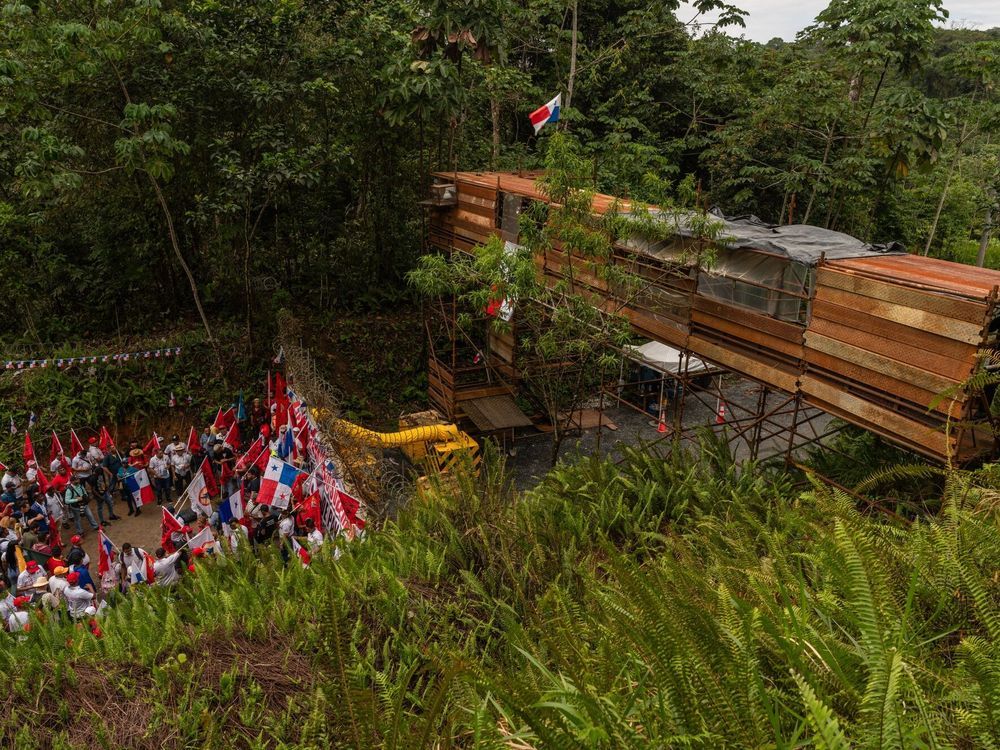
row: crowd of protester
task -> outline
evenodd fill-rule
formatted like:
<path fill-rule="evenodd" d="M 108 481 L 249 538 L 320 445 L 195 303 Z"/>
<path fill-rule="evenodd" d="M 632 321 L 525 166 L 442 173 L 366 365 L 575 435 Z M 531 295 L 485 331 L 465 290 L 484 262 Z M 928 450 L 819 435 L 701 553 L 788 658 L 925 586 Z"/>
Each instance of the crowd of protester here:
<path fill-rule="evenodd" d="M 214 426 L 205 427 L 194 450 L 175 433 L 168 444 L 147 451 L 133 440 L 124 455 L 114 448 L 102 451 L 95 438 L 69 459 L 59 451 L 50 462 L 51 479 L 41 478 L 35 461 L 27 461 L 23 473 L 15 466 L 8 467 L 0 480 L 0 559 L 4 563 L 0 584 L 0 623 L 13 633 L 29 629 L 32 609 L 41 617 L 65 617 L 86 622 L 95 634 L 100 634 L 98 619 L 105 609 L 138 585 L 172 586 L 195 570 L 196 562 L 224 554 L 258 552 L 264 546 L 277 545 L 286 563 L 296 553 L 305 565 L 325 543 L 315 499 L 304 497 L 301 483 L 294 489 L 292 501 L 283 510 L 256 502 L 262 476 L 257 466 L 237 467 L 239 446 L 230 446 Z M 86 533 L 106 529 L 122 518 L 114 510 L 124 504 L 129 516 L 139 516 L 152 506 L 138 506 L 125 480 L 145 468 L 162 517 L 160 541 L 151 552 L 127 542 L 110 550 L 104 566 L 97 566 L 82 546 Z M 216 477 L 229 477 L 221 488 L 221 501 L 240 490 L 242 518 L 223 518 L 205 491 L 185 511 L 172 505 L 187 492 L 195 472 L 206 456 Z M 265 451 L 277 455 L 284 424 L 275 429 L 259 399 L 254 400 L 243 425 L 250 435 L 259 435 Z M 61 532 L 73 530 L 67 546 Z"/>

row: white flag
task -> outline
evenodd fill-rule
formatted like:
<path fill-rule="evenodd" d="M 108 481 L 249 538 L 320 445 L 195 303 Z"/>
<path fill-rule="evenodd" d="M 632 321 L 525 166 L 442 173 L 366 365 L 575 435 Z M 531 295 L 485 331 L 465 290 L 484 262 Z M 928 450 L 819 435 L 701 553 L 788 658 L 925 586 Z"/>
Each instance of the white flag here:
<path fill-rule="evenodd" d="M 206 486 L 205 479 L 203 474 L 200 469 L 195 475 L 185 491 L 191 503 L 191 507 L 197 514 L 211 517 L 213 510 L 210 502 L 207 504 L 201 501 L 202 493 Z"/>

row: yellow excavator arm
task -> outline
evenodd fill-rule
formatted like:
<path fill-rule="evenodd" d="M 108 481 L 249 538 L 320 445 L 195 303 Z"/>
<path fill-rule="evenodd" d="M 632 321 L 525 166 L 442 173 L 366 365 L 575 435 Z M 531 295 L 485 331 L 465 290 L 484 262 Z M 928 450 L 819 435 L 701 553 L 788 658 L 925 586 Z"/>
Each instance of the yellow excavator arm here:
<path fill-rule="evenodd" d="M 455 424 L 432 422 L 441 417 L 434 412 L 421 412 L 401 417 L 401 430 L 394 432 L 378 432 L 341 419 L 331 419 L 331 427 L 334 432 L 356 443 L 358 448 L 384 449 L 399 448 L 413 464 L 422 466 L 424 471 L 438 474 L 454 469 L 460 464 L 471 465 L 478 474 L 479 444 Z M 362 449 L 349 451 L 342 457 L 346 460 L 367 463 L 374 462 L 375 458 Z M 331 416 L 326 410 L 312 409 L 314 418 L 325 421 Z"/>
<path fill-rule="evenodd" d="M 336 430 L 370 447 L 387 448 L 400 447 L 417 443 L 434 443 L 459 440 L 461 432 L 455 424 L 441 424 L 413 427 L 390 433 L 377 432 L 343 420 L 335 420 L 335 426 Z"/>

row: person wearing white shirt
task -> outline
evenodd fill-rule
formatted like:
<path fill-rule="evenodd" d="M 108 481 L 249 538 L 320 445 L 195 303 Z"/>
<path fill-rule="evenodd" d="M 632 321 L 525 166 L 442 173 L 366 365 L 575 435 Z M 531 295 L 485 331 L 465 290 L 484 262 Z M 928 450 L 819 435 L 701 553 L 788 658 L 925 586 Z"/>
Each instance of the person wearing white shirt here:
<path fill-rule="evenodd" d="M 16 609 L 14 602 L 15 597 L 9 592 L 6 581 L 0 579 L 0 622 L 6 622 L 9 617 Z"/>
<path fill-rule="evenodd" d="M 30 459 L 26 464 L 26 468 L 24 480 L 25 483 L 28 487 L 32 500 L 37 490 L 37 482 L 38 472 L 36 462 Z"/>
<path fill-rule="evenodd" d="M 156 555 L 157 559 L 154 563 L 153 568 L 155 576 L 155 584 L 161 586 L 171 586 L 177 582 L 179 578 L 175 565 L 180 556 L 180 552 L 175 552 L 167 556 L 163 547 L 156 549 Z"/>
<path fill-rule="evenodd" d="M 104 452 L 98 447 L 97 442 L 95 438 L 90 438 L 86 456 L 87 458 L 93 466 L 98 466 L 103 463 L 105 456 Z"/>
<path fill-rule="evenodd" d="M 7 468 L 0 480 L 0 488 L 6 490 L 9 484 L 13 484 L 15 497 L 18 499 L 22 499 L 23 493 L 22 480 L 15 470 Z"/>
<path fill-rule="evenodd" d="M 170 501 L 170 489 L 171 483 L 170 464 L 169 460 L 165 457 L 162 449 L 160 449 L 149 459 L 148 468 L 153 479 L 153 483 L 157 498 L 157 503 L 160 504 Z"/>
<path fill-rule="evenodd" d="M 235 519 L 231 519 L 227 525 L 230 548 L 233 553 L 237 553 L 241 549 L 248 547 L 249 543 L 249 533 L 247 528 Z"/>
<path fill-rule="evenodd" d="M 7 628 L 10 633 L 17 633 L 26 630 L 30 619 L 29 613 L 22 608 L 27 604 L 21 604 L 19 608 L 10 615 L 7 620 Z"/>
<path fill-rule="evenodd" d="M 172 457 L 175 454 L 183 451 L 187 451 L 187 444 L 181 441 L 178 435 L 176 434 L 172 436 L 171 441 L 165 448 L 165 453 L 168 457 Z"/>
<path fill-rule="evenodd" d="M 173 471 L 175 492 L 176 490 L 178 498 L 190 482 L 192 477 L 191 465 L 192 461 L 192 455 L 188 450 L 186 445 L 181 444 L 180 448 L 175 450 L 169 454 L 169 459 L 171 467 Z"/>
<path fill-rule="evenodd" d="M 79 574 L 75 572 L 67 574 L 68 585 L 63 592 L 63 598 L 65 599 L 70 615 L 75 619 L 79 619 L 88 615 L 96 612 L 96 610 L 92 605 L 95 594 L 83 588 L 79 584 Z"/>
<path fill-rule="evenodd" d="M 287 541 L 293 536 L 295 527 L 293 517 L 290 510 L 286 509 L 281 513 L 283 514 L 279 523 L 278 530 L 279 536 L 283 542 Z"/>
<path fill-rule="evenodd" d="M 56 489 L 50 487 L 47 491 L 45 497 L 45 505 L 47 511 L 57 525 L 62 521 L 64 511 L 61 497 Z"/>
<path fill-rule="evenodd" d="M 43 572 L 37 562 L 33 560 L 29 560 L 26 564 L 25 570 L 21 571 L 17 580 L 17 586 L 18 592 L 25 592 L 31 590 L 35 583 L 41 579 L 45 578 L 45 572 Z"/>
<path fill-rule="evenodd" d="M 72 459 L 71 466 L 74 475 L 81 479 L 89 482 L 93 472 L 93 467 L 87 456 L 85 451 L 80 450 L 76 456 Z"/>
<path fill-rule="evenodd" d="M 134 548 L 130 543 L 126 542 L 122 544 L 121 560 L 127 574 L 128 584 L 131 585 L 146 579 L 146 557 L 147 553 L 142 548 Z M 145 582 L 152 583 L 150 580 Z"/>
<path fill-rule="evenodd" d="M 306 521 L 307 536 L 306 537 L 310 551 L 314 552 L 322 546 L 324 539 L 322 532 L 316 528 L 313 518 L 308 518 Z"/>
<path fill-rule="evenodd" d="M 64 599 L 63 594 L 69 585 L 66 577 L 68 573 L 68 569 L 61 566 L 55 569 L 48 582 L 49 591 L 60 600 Z"/>

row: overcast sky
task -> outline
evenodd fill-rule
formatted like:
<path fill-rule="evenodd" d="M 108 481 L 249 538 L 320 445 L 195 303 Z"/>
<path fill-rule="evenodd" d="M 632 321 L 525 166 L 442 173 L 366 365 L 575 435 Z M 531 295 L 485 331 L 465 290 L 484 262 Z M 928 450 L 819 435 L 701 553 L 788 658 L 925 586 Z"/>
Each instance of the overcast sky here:
<path fill-rule="evenodd" d="M 748 38 L 764 43 L 777 36 L 789 41 L 795 38 L 796 33 L 811 23 L 815 17 L 828 3 L 823 0 L 728 0 L 748 13 L 746 29 L 741 32 Z M 975 28 L 987 28 L 1000 26 L 1000 0 L 946 0 L 945 6 L 949 13 L 948 26 Z M 677 17 L 687 22 L 695 15 L 689 6 L 683 6 Z M 741 29 L 731 26 L 728 30 L 731 35 L 740 36 Z"/>

